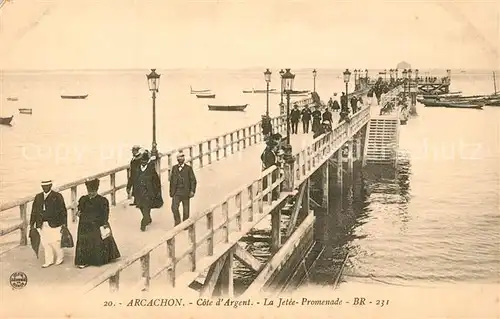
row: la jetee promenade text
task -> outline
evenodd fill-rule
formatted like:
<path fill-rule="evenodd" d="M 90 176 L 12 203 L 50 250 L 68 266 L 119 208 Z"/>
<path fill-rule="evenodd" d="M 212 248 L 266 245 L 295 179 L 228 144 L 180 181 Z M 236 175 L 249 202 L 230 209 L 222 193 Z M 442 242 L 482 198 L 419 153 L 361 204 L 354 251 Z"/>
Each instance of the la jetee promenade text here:
<path fill-rule="evenodd" d="M 252 306 L 276 307 L 277 308 L 295 306 L 340 306 L 344 305 L 359 306 L 366 306 L 371 305 L 379 307 L 389 306 L 389 300 L 385 299 L 370 300 L 363 297 L 354 297 L 347 299 L 342 299 L 338 297 L 335 299 L 312 299 L 303 297 L 301 298 L 286 298 L 280 297 L 278 298 L 270 298 L 252 299 L 250 298 L 242 300 L 227 298 L 209 299 L 211 298 L 200 298 L 195 301 L 188 301 L 182 298 L 151 298 L 153 299 L 139 298 L 131 299 L 126 302 L 118 302 L 108 301 L 104 302 L 104 306 L 109 307 L 117 306 L 136 307 L 183 307 L 187 306 L 208 307 L 229 307 L 236 308 Z"/>

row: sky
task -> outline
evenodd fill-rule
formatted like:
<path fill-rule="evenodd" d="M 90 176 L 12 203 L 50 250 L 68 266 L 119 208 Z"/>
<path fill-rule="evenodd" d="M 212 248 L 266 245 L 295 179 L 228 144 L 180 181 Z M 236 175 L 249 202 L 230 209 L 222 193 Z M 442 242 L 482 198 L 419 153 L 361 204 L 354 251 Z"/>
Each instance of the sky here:
<path fill-rule="evenodd" d="M 0 69 L 41 69 L 50 70 L 71 69 L 202 68 L 244 68 L 248 67 L 295 68 L 391 68 L 401 61 L 408 61 L 414 68 L 498 69 L 500 65 L 500 1 L 396 1 L 362 0 L 346 1 L 324 0 L 246 0 L 242 1 L 218 0 L 10 0 L 0 8 Z"/>

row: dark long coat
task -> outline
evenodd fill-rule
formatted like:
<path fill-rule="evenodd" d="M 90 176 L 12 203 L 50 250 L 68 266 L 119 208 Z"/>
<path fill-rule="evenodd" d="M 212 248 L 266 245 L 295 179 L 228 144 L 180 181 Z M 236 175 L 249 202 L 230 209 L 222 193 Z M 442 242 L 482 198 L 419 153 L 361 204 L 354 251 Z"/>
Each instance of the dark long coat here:
<path fill-rule="evenodd" d="M 142 208 L 152 208 L 156 207 L 155 203 L 157 199 L 161 198 L 161 182 L 159 177 L 155 169 L 154 163 L 150 162 L 144 171 L 141 170 L 140 165 L 137 173 L 137 177 L 134 184 L 135 193 L 134 194 L 137 207 Z"/>
<path fill-rule="evenodd" d="M 98 266 L 106 264 L 115 259 L 120 257 L 120 253 L 112 235 L 104 240 L 101 237 L 100 226 L 109 226 L 109 201 L 104 197 L 100 195 L 91 198 L 87 195 L 80 197 L 78 204 L 79 219 L 75 257 L 75 265 L 93 265 Z"/>
<path fill-rule="evenodd" d="M 31 214 L 30 219 L 30 226 L 33 227 L 40 228 L 45 220 L 46 220 L 50 227 L 55 228 L 63 225 L 67 225 L 67 211 L 65 203 L 63 196 L 59 193 L 54 191 L 51 191 L 45 200 L 44 197 L 44 193 L 42 192 L 36 195 L 33 202 Z"/>

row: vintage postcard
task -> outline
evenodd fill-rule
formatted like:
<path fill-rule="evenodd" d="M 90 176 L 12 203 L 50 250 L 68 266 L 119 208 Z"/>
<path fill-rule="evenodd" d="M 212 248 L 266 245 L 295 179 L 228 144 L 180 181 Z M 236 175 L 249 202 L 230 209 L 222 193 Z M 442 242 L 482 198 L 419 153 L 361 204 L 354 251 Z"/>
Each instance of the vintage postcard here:
<path fill-rule="evenodd" d="M 499 189 L 500 138 L 499 1 L 267 0 L 0 0 L 0 318 L 219 318 L 500 318 L 500 239 Z"/>

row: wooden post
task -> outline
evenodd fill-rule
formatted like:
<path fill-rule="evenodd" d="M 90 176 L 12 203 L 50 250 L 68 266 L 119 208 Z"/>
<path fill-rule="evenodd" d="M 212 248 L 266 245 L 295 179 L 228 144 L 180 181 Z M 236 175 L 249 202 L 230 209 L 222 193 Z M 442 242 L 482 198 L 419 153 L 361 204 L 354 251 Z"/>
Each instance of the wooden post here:
<path fill-rule="evenodd" d="M 116 204 L 116 173 L 111 173 L 110 176 L 110 185 L 111 191 L 110 193 L 111 205 L 115 206 Z"/>
<path fill-rule="evenodd" d="M 236 133 L 237 145 L 237 151 L 240 151 L 240 143 L 241 145 L 240 136 L 240 131 L 239 129 Z"/>
<path fill-rule="evenodd" d="M 211 142 L 213 141 L 209 140 L 208 143 L 208 164 L 211 164 L 212 162 L 212 151 Z"/>
<path fill-rule="evenodd" d="M 159 177 L 160 175 L 161 177 L 161 158 L 159 154 L 158 154 L 154 162 L 155 166 L 155 169 Z"/>
<path fill-rule="evenodd" d="M 224 135 L 223 138 L 223 157 L 226 158 L 227 156 L 227 135 Z"/>
<path fill-rule="evenodd" d="M 168 176 L 168 180 L 170 180 L 171 173 L 172 167 L 173 166 L 172 163 L 172 154 L 169 153 L 167 156 L 167 160 L 168 170 L 167 168 Z"/>
<path fill-rule="evenodd" d="M 363 140 L 363 144 L 362 163 L 362 167 L 365 167 L 366 165 L 366 155 L 368 147 L 368 135 L 370 127 L 370 120 L 369 120 L 364 129 L 363 134 L 362 132 Z"/>
<path fill-rule="evenodd" d="M 22 224 L 20 230 L 20 245 L 22 246 L 27 245 L 27 241 L 28 234 L 27 230 L 28 226 L 27 213 L 27 205 L 26 203 L 19 205 L 20 211 L 20 218 L 22 222 Z"/>
<path fill-rule="evenodd" d="M 233 263 L 234 247 L 228 250 L 226 259 L 223 267 L 220 274 L 220 286 L 221 294 L 226 297 L 232 298 L 234 295 L 234 286 L 233 281 L 234 283 L 233 268 Z"/>
<path fill-rule="evenodd" d="M 253 127 L 253 132 L 254 144 L 258 143 L 257 142 L 257 135 L 258 137 L 257 131 L 257 127 L 255 124 Z"/>
<path fill-rule="evenodd" d="M 323 192 L 322 205 L 325 210 L 325 214 L 329 214 L 329 164 L 327 160 L 322 166 L 322 186 Z"/>
<path fill-rule="evenodd" d="M 219 143 L 220 137 L 218 137 L 214 140 L 216 140 L 216 161 L 219 161 L 220 159 L 220 141 Z"/>
<path fill-rule="evenodd" d="M 230 134 L 231 150 L 231 154 L 234 154 L 234 132 L 231 132 Z"/>
<path fill-rule="evenodd" d="M 189 163 L 189 165 L 193 167 L 194 161 L 193 163 L 193 159 L 194 153 L 193 146 L 190 146 L 189 149 L 189 157 L 190 159 L 188 163 Z"/>
<path fill-rule="evenodd" d="M 198 146 L 199 157 L 200 167 L 201 169 L 203 166 L 203 159 L 204 155 L 202 154 L 204 154 L 203 149 L 203 143 L 200 143 Z"/>
<path fill-rule="evenodd" d="M 353 139 L 351 136 L 348 141 L 348 173 L 349 179 L 352 179 L 353 173 Z"/>
<path fill-rule="evenodd" d="M 213 215 L 213 211 L 211 211 L 206 215 L 207 221 L 207 231 L 209 232 L 209 236 L 207 239 L 207 245 L 208 255 L 211 256 L 213 255 L 214 249 L 214 226 Z"/>
<path fill-rule="evenodd" d="M 302 201 L 301 214 L 301 219 L 303 215 L 304 219 L 310 212 L 310 178 L 309 178 L 305 181 L 305 184 L 306 182 L 305 189 Z"/>
<path fill-rule="evenodd" d="M 194 223 L 189 226 L 188 231 L 189 240 L 191 248 L 190 256 L 191 270 L 191 271 L 195 271 L 196 270 L 197 256 L 197 248 L 196 235 L 196 231 L 195 227 L 196 223 Z"/>
<path fill-rule="evenodd" d="M 246 128 L 243 128 L 243 149 L 245 149 L 247 145 L 247 141 Z"/>
<path fill-rule="evenodd" d="M 236 215 L 236 221 L 238 228 L 239 231 L 243 230 L 242 229 L 242 192 L 239 192 L 235 197 L 235 204 L 237 212 Z"/>
<path fill-rule="evenodd" d="M 275 209 L 271 214 L 271 228 L 272 226 L 271 233 L 271 251 L 274 252 L 278 251 L 281 245 L 281 233 L 280 229 L 281 215 L 281 210 L 279 209 Z"/>
<path fill-rule="evenodd" d="M 343 145 L 341 145 L 337 152 L 337 186 L 340 190 L 340 194 L 342 194 L 343 184 L 343 158 L 342 153 Z"/>
<path fill-rule="evenodd" d="M 131 172 L 131 168 L 129 166 L 127 169 L 127 182 L 130 177 Z M 75 222 L 76 222 L 76 210 L 72 213 L 74 213 L 72 221 Z M 76 191 L 76 185 L 75 188 L 75 198 L 73 202 L 73 196 L 72 198 L 72 202 L 76 204 L 76 196 L 77 198 Z M 132 194 L 131 193 L 127 193 L 127 199 L 131 199 L 132 198 Z M 167 174 L 171 173 L 168 170 Z M 73 189 L 72 191 L 72 197 L 73 195 Z"/>
<path fill-rule="evenodd" d="M 118 271 L 117 273 L 109 278 L 109 288 L 111 293 L 117 292 L 119 289 L 119 282 L 120 274 Z"/>
<path fill-rule="evenodd" d="M 175 249 L 175 237 L 170 238 L 172 239 L 167 240 L 167 253 L 169 260 L 170 258 L 171 266 L 167 271 L 168 275 L 168 278 L 172 287 L 175 287 L 176 275 L 176 265 L 177 263 Z"/>
<path fill-rule="evenodd" d="M 143 290 L 147 290 L 149 289 L 150 281 L 150 253 L 147 253 L 147 254 L 143 256 L 140 258 L 141 268 L 142 278 L 144 284 L 143 289 Z"/>
<path fill-rule="evenodd" d="M 254 190 L 253 192 L 254 187 L 253 184 L 249 186 L 248 185 L 247 191 L 249 204 L 248 213 L 248 221 L 251 222 L 253 221 L 254 217 Z"/>
<path fill-rule="evenodd" d="M 223 223 L 224 233 L 224 241 L 225 243 L 229 242 L 229 219 L 228 202 L 226 201 L 222 203 L 222 209 L 224 224 Z"/>
<path fill-rule="evenodd" d="M 75 223 L 77 219 L 77 212 L 78 208 L 77 207 L 78 203 L 77 194 L 77 187 L 76 185 L 71 187 L 71 214 L 72 222 Z M 131 194 L 127 194 L 127 198 L 131 198 Z"/>
<path fill-rule="evenodd" d="M 283 157 L 284 161 L 284 179 L 282 191 L 286 192 L 290 192 L 293 191 L 294 187 L 294 166 L 295 160 L 292 154 L 292 149 L 291 145 L 286 145 L 283 147 L 284 153 Z"/>

